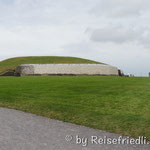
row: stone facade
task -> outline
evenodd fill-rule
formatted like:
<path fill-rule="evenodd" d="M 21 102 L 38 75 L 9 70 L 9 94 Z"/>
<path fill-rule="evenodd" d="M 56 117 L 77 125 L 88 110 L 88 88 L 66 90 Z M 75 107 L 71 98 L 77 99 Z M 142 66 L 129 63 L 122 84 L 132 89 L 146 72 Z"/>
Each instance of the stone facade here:
<path fill-rule="evenodd" d="M 16 68 L 16 75 L 24 76 L 33 75 L 108 75 L 117 76 L 119 75 L 118 70 L 118 68 L 109 65 L 99 64 L 24 64 L 26 65 L 21 65 Z"/>

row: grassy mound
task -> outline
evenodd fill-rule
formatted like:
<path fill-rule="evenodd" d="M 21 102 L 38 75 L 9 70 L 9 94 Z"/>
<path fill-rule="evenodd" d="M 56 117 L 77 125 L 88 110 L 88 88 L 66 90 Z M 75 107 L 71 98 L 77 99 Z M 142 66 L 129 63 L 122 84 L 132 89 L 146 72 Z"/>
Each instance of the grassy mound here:
<path fill-rule="evenodd" d="M 0 62 L 0 74 L 2 74 L 8 71 L 13 70 L 17 67 L 16 66 L 23 64 L 40 64 L 57 63 L 101 63 L 99 62 L 98 62 L 86 59 L 79 58 L 73 57 L 64 57 L 48 56 L 37 56 L 35 57 L 21 57 L 11 58 Z"/>

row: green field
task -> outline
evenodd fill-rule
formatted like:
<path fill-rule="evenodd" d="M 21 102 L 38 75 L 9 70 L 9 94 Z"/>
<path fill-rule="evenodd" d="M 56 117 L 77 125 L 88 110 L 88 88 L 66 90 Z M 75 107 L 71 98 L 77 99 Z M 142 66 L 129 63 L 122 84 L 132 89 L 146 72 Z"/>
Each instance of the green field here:
<path fill-rule="evenodd" d="M 66 57 L 50 56 L 34 56 L 30 57 L 20 57 L 12 58 L 2 61 L 0 61 L 0 75 L 8 71 L 13 70 L 17 67 L 16 66 L 23 64 L 41 64 L 58 63 L 101 63 L 99 62 L 98 62 L 86 59 L 74 57 Z"/>
<path fill-rule="evenodd" d="M 150 140 L 150 78 L 136 78 L 114 77 L 83 76 L 79 77 L 63 76 L 64 77 L 56 76 L 51 76 L 49 77 L 0 77 L 0 106 L 12 108 L 44 116 L 51 118 L 82 125 L 107 131 L 120 134 L 132 136 L 132 137 L 145 136 Z"/>

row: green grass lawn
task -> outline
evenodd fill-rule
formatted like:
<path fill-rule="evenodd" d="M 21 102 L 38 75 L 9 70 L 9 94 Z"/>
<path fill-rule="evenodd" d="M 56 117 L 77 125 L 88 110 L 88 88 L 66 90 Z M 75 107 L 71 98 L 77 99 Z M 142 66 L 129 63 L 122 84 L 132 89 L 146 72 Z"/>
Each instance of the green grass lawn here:
<path fill-rule="evenodd" d="M 23 64 L 41 64 L 58 63 L 78 63 L 76 64 L 81 63 L 96 63 L 101 64 L 101 62 L 98 62 L 86 59 L 74 57 L 67 57 L 51 56 L 32 56 L 30 57 L 18 57 L 7 59 L 3 61 L 0 61 L 0 74 L 2 74 L 10 70 L 14 70 L 16 67 L 17 66 Z"/>
<path fill-rule="evenodd" d="M 12 108 L 44 116 L 51 118 L 82 125 L 107 131 L 132 136 L 132 137 L 145 136 L 150 140 L 150 78 L 135 78 L 113 77 L 84 76 L 77 77 L 65 76 L 62 77 L 57 76 L 51 76 L 47 77 L 0 77 L 0 106 Z"/>

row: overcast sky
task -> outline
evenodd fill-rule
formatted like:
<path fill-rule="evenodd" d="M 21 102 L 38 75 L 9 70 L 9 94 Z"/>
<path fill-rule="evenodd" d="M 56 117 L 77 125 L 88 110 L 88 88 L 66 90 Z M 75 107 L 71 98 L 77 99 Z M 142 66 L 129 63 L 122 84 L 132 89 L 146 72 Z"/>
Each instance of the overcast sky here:
<path fill-rule="evenodd" d="M 117 67 L 121 69 L 126 73 L 132 73 L 136 75 L 147 75 L 150 70 L 150 0 L 0 0 L 0 61 L 9 57 L 24 56 L 73 56 L 91 59 L 103 62 Z"/>

